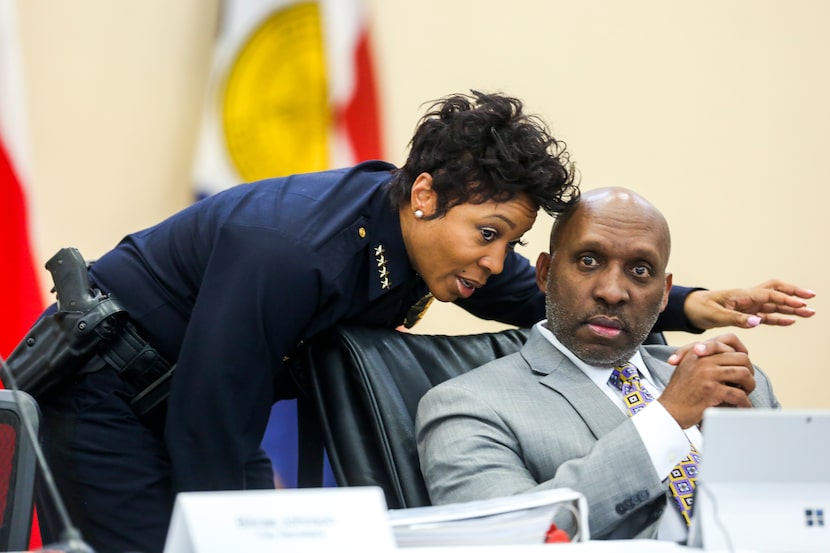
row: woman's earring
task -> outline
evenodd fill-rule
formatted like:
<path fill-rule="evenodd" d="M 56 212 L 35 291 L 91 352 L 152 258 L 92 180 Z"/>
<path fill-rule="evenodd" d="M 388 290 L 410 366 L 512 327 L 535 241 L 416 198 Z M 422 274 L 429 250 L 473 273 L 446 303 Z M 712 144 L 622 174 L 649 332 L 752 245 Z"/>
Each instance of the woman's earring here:
<path fill-rule="evenodd" d="M 416 209 L 413 213 L 415 217 L 415 218 L 420 219 L 424 217 L 424 212 L 420 209 Z"/>

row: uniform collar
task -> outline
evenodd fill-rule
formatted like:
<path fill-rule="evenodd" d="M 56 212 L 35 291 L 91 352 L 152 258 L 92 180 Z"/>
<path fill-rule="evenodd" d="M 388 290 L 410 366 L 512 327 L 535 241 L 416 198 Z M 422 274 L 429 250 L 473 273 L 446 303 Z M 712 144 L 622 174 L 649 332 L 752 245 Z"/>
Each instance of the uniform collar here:
<path fill-rule="evenodd" d="M 409 261 L 402 234 L 398 211 L 390 205 L 388 196 L 382 186 L 372 198 L 371 220 L 367 230 L 371 250 L 368 259 L 369 266 L 368 273 L 369 277 L 368 300 L 372 301 L 405 283 L 409 282 L 418 277 Z"/>

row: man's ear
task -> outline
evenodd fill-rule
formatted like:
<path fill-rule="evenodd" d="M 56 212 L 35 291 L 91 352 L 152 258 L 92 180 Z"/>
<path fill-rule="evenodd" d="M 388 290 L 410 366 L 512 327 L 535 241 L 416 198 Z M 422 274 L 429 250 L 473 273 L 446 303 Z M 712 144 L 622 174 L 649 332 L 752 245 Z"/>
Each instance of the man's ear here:
<path fill-rule="evenodd" d="M 669 293 L 672 287 L 672 273 L 666 273 L 664 293 L 660 312 L 664 311 L 668 303 L 669 299 Z"/>
<path fill-rule="evenodd" d="M 550 267 L 551 257 L 549 253 L 545 252 L 541 252 L 538 257 L 536 263 L 536 282 L 538 287 L 543 293 L 547 293 L 547 284 Z"/>
<path fill-rule="evenodd" d="M 411 212 L 420 209 L 427 216 L 435 212 L 435 207 L 436 193 L 432 187 L 433 183 L 433 178 L 428 172 L 422 172 L 416 178 L 411 189 L 410 201 Z"/>

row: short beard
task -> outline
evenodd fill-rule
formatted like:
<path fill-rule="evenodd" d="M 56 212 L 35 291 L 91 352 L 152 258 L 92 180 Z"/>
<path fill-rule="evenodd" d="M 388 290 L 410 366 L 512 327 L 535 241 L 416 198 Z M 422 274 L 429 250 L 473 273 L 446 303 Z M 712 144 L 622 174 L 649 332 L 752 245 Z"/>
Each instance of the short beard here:
<path fill-rule="evenodd" d="M 606 368 L 614 367 L 628 361 L 651 332 L 659 316 L 659 306 L 655 308 L 653 315 L 633 325 L 628 319 L 621 317 L 615 313 L 613 308 L 598 308 L 595 313 L 586 316 L 586 318 L 598 314 L 618 316 L 623 322 L 627 333 L 636 339 L 634 345 L 624 350 L 612 350 L 593 347 L 580 341 L 576 335 L 577 325 L 565 326 L 570 322 L 574 322 L 573 315 L 553 301 L 549 286 L 546 301 L 547 327 L 561 343 L 580 359 L 591 366 Z"/>

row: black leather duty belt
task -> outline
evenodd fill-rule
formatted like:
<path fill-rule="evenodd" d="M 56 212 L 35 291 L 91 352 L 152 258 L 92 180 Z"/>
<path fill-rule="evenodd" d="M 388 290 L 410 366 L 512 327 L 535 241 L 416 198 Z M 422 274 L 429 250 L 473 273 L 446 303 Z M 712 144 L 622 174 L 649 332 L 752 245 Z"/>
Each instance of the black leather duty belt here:
<path fill-rule="evenodd" d="M 166 403 L 175 366 L 170 364 L 161 354 L 139 335 L 134 326 L 130 322 L 126 323 L 107 344 L 101 353 L 101 357 L 118 372 L 119 377 L 131 385 L 137 391 L 131 401 L 131 407 L 142 422 L 158 430 L 162 427 L 166 413 Z"/>

